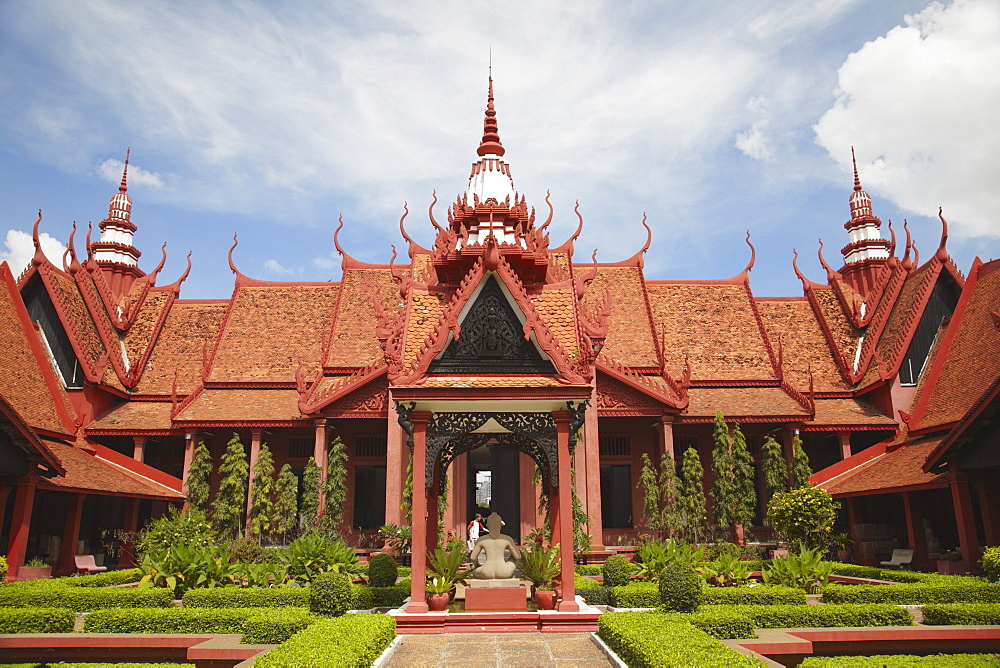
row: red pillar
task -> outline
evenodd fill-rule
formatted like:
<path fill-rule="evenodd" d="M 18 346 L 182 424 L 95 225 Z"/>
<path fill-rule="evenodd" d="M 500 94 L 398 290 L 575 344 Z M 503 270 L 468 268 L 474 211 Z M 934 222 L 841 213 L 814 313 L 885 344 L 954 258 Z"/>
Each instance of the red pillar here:
<path fill-rule="evenodd" d="M 851 432 L 845 431 L 839 431 L 837 434 L 841 451 L 841 460 L 849 458 L 852 454 L 851 444 L 850 440 Z"/>
<path fill-rule="evenodd" d="M 133 459 L 140 462 L 144 462 L 144 450 L 148 437 L 144 435 L 135 435 L 133 438 L 134 450 L 133 455 Z"/>
<path fill-rule="evenodd" d="M 558 514 L 553 514 L 553 525 L 559 527 L 559 535 L 561 559 L 561 590 L 562 600 L 557 608 L 562 612 L 579 612 L 579 605 L 575 600 L 572 507 L 572 470 L 569 451 L 569 428 L 570 412 L 561 410 L 551 413 L 556 424 L 559 480 L 558 495 Z"/>
<path fill-rule="evenodd" d="M 15 580 L 19 569 L 23 566 L 31 520 L 35 491 L 38 481 L 35 462 L 30 462 L 28 474 L 17 479 L 15 486 L 15 499 L 11 527 L 6 556 L 8 564 L 8 572 L 7 579 L 11 581 Z"/>
<path fill-rule="evenodd" d="M 126 536 L 134 537 L 137 528 L 138 514 L 140 499 L 134 498 L 125 500 L 126 503 L 122 529 Z M 118 563 L 119 568 L 127 567 L 131 566 L 135 556 L 135 551 L 134 538 L 130 538 L 123 542 L 119 556 Z"/>
<path fill-rule="evenodd" d="M 57 567 L 55 571 L 57 576 L 69 575 L 76 571 L 74 558 L 76 551 L 85 496 L 84 494 L 70 494 L 66 512 L 61 548 Z"/>
<path fill-rule="evenodd" d="M 432 473 L 431 486 L 422 488 L 426 493 L 426 523 L 424 529 L 426 533 L 426 550 L 433 551 L 438 545 L 439 534 L 438 529 L 439 498 L 441 487 L 441 472 L 439 463 L 435 463 L 431 469 Z M 414 497 L 417 493 L 416 487 L 414 488 Z M 417 526 L 416 521 L 413 526 Z"/>
<path fill-rule="evenodd" d="M 405 517 L 400 507 L 402 503 L 405 482 L 408 451 L 406 444 L 405 434 L 390 410 L 387 431 L 386 482 L 385 522 L 400 525 L 405 525 Z M 390 392 L 389 407 L 395 406 Z"/>
<path fill-rule="evenodd" d="M 976 488 L 978 493 L 981 512 L 983 520 L 985 545 L 992 546 L 1000 545 L 1000 485 L 990 482 L 983 482 L 978 484 Z"/>
<path fill-rule="evenodd" d="M 599 426 L 596 396 L 592 396 L 590 405 L 584 415 L 584 422 L 583 441 L 578 443 L 576 447 L 576 456 L 579 462 L 582 458 L 586 463 L 586 496 L 585 507 L 588 517 L 588 530 L 592 538 L 591 546 L 593 550 L 599 551 L 604 549 L 603 519 L 601 501 Z"/>
<path fill-rule="evenodd" d="M 314 420 L 315 431 L 314 450 L 313 458 L 320 471 L 319 507 L 318 512 L 321 516 L 325 509 L 325 502 L 324 483 L 326 479 L 327 439 L 327 420 L 324 418 L 318 418 Z"/>
<path fill-rule="evenodd" d="M 902 492 L 909 548 L 914 550 L 912 563 L 913 567 L 923 569 L 927 567 L 928 563 L 926 544 L 926 538 L 924 530 L 922 514 L 914 494 L 909 492 Z"/>
<path fill-rule="evenodd" d="M 190 431 L 185 434 L 185 444 L 183 465 L 182 478 L 183 484 L 182 489 L 186 497 L 187 491 L 187 484 L 189 473 L 194 458 L 195 450 L 197 446 L 198 431 Z M 185 510 L 188 505 L 186 499 L 183 506 Z"/>
<path fill-rule="evenodd" d="M 246 520 L 247 533 L 249 536 L 250 530 L 250 515 L 252 507 L 252 501 L 251 503 L 253 485 L 254 471 L 259 454 L 261 444 L 262 430 L 258 429 L 251 429 L 251 443 L 249 459 L 248 491 L 247 495 Z"/>
<path fill-rule="evenodd" d="M 855 563 L 861 563 L 860 555 L 861 551 L 855 528 L 858 523 L 861 522 L 861 516 L 859 504 L 859 499 L 856 497 L 848 497 L 846 501 L 848 516 L 849 528 L 852 539 L 854 541 L 852 551 L 852 558 Z"/>
<path fill-rule="evenodd" d="M 952 477 L 950 484 L 959 539 L 963 560 L 969 563 L 973 569 L 981 556 L 978 538 L 974 519 L 971 496 L 971 491 L 967 475 L 959 472 L 952 467 Z"/>
<path fill-rule="evenodd" d="M 413 474 L 412 525 L 411 596 L 406 611 L 412 613 L 427 612 L 428 608 L 426 601 L 426 562 L 427 534 L 425 530 L 421 530 L 427 523 L 427 505 L 425 481 L 426 435 L 427 424 L 433 414 L 429 411 L 414 411 L 410 414 L 413 425 Z"/>
<path fill-rule="evenodd" d="M 518 457 L 519 465 L 519 487 L 521 495 L 520 512 L 520 534 L 522 538 L 542 525 L 538 524 L 537 515 L 538 498 L 533 483 L 535 468 L 535 461 L 528 455 L 520 452 Z M 463 461 L 466 455 L 462 455 Z"/>

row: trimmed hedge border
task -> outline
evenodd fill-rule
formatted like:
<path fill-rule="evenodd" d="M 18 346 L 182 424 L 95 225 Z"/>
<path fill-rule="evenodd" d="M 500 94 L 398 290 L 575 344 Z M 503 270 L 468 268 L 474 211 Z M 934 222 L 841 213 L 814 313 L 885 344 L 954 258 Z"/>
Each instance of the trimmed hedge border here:
<path fill-rule="evenodd" d="M 749 617 L 720 606 L 703 606 L 696 612 L 687 614 L 675 613 L 661 613 L 665 620 L 687 622 L 711 636 L 718 639 L 744 639 L 757 637 L 754 631 L 755 625 Z"/>
<path fill-rule="evenodd" d="M 92 633 L 243 633 L 242 644 L 281 644 L 317 620 L 306 608 L 278 608 L 254 608 L 250 609 L 228 608 L 111 609 L 94 611 L 87 615 L 84 622 L 84 631 Z"/>
<path fill-rule="evenodd" d="M 611 599 L 611 605 L 617 608 L 654 608 L 660 605 L 658 582 L 634 582 L 629 585 L 609 588 Z"/>
<path fill-rule="evenodd" d="M 406 578 L 392 587 L 374 587 L 362 585 L 356 585 L 353 589 L 353 597 L 351 609 L 358 610 L 367 610 L 384 607 L 391 608 L 399 607 L 410 594 L 410 579 Z"/>
<path fill-rule="evenodd" d="M 136 568 L 128 569 L 91 574 L 79 576 L 71 576 L 54 580 L 54 582 L 62 583 L 70 586 L 83 587 L 109 587 L 135 583 L 139 582 L 143 576 L 142 570 Z"/>
<path fill-rule="evenodd" d="M 146 589 L 126 588 L 69 587 L 57 582 L 47 581 L 39 581 L 47 584 L 34 584 L 23 586 L 19 583 L 0 587 L 0 607 L 52 607 L 67 608 L 75 612 L 89 611 L 107 608 L 148 608 L 167 607 L 172 604 L 173 592 L 165 588 L 150 588 Z"/>
<path fill-rule="evenodd" d="M 703 589 L 702 605 L 805 605 L 807 599 L 803 590 L 794 588 L 781 586 L 757 586 L 755 587 L 707 587 Z"/>
<path fill-rule="evenodd" d="M 396 619 L 388 615 L 350 614 L 344 616 L 325 619 L 296 634 L 280 647 L 257 658 L 255 668 L 308 666 L 315 668 L 370 666 L 394 640 Z"/>
<path fill-rule="evenodd" d="M 269 588 L 255 587 L 242 588 L 236 587 L 220 587 L 209 589 L 193 589 L 186 591 L 182 599 L 184 608 L 252 608 L 309 607 L 309 588 L 273 587 Z"/>
<path fill-rule="evenodd" d="M 33 633 L 69 633 L 73 631 L 75 614 L 67 608 L 39 608 L 0 608 L 0 634 Z"/>
<path fill-rule="evenodd" d="M 671 619 L 667 615 L 644 612 L 605 613 L 598 620 L 599 628 L 598 635 L 629 667 L 676 666 L 761 666 L 761 662 L 736 652 L 688 622 Z"/>
<path fill-rule="evenodd" d="M 912 668 L 918 666 L 936 667 L 946 665 L 950 668 L 982 668 L 986 666 L 1000 666 L 1000 660 L 995 655 L 977 654 L 939 654 L 927 656 L 907 655 L 876 655 L 864 657 L 849 656 L 841 657 L 806 657 L 800 665 L 806 668 Z"/>
<path fill-rule="evenodd" d="M 1000 625 L 1000 604 L 982 603 L 957 603 L 953 604 L 935 604 L 925 605 L 923 609 L 924 624 L 935 625 Z"/>
<path fill-rule="evenodd" d="M 824 588 L 821 599 L 825 603 L 890 603 L 898 605 L 912 605 L 942 603 L 1000 603 L 1000 584 L 989 584 L 977 578 L 962 578 L 970 582 L 957 584 L 929 582 L 892 585 L 849 585 L 831 584 Z"/>
<path fill-rule="evenodd" d="M 744 617 L 756 628 L 809 628 L 842 627 L 908 626 L 914 624 L 913 618 L 907 610 L 892 604 L 844 604 L 824 606 L 804 605 L 754 605 L 704 606 L 692 616 L 711 611 L 715 607 Z"/>

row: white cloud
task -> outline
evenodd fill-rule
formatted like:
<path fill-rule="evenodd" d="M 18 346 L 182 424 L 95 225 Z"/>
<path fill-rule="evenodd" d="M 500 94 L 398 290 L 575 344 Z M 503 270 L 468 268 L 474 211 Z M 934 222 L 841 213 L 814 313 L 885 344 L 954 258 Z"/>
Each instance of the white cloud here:
<path fill-rule="evenodd" d="M 770 123 L 770 115 L 766 107 L 766 103 L 762 96 L 752 98 L 746 106 L 753 116 L 754 120 L 751 127 L 737 135 L 735 145 L 738 149 L 750 157 L 759 160 L 769 160 L 772 153 L 767 133 Z"/>
<path fill-rule="evenodd" d="M 313 264 L 322 269 L 337 269 L 342 265 L 338 255 L 335 253 L 331 253 L 330 255 L 313 258 Z"/>
<path fill-rule="evenodd" d="M 28 266 L 35 251 L 31 234 L 15 229 L 9 229 L 6 234 L 4 241 L 4 248 L 0 250 L 0 262 L 4 261 L 8 262 L 15 277 L 21 273 Z M 59 241 L 45 232 L 40 232 L 39 239 L 42 249 L 46 257 L 58 267 L 62 267 L 62 258 L 67 248 Z"/>
<path fill-rule="evenodd" d="M 128 168 L 127 181 L 128 186 L 140 185 L 156 189 L 163 188 L 163 181 L 159 173 L 146 171 L 134 163 L 130 163 Z M 111 183 L 119 184 L 123 175 L 124 162 L 116 159 L 107 159 L 97 167 L 99 175 Z"/>
<path fill-rule="evenodd" d="M 280 264 L 277 260 L 272 259 L 268 259 L 263 262 L 263 267 L 266 272 L 279 275 L 290 275 L 298 273 L 295 270 L 287 268 Z"/>
<path fill-rule="evenodd" d="M 839 69 L 837 99 L 815 127 L 817 142 L 848 170 L 850 165 L 849 145 L 856 146 L 862 184 L 873 193 L 892 199 L 902 210 L 932 216 L 941 205 L 954 230 L 967 235 L 1000 235 L 997 217 L 1000 213 L 1000 160 L 1000 132 L 996 131 L 1000 96 L 1000 4 L 991 0 L 958 0 L 948 7 L 936 2 L 916 15 L 908 15 L 903 24 L 851 54 Z"/>

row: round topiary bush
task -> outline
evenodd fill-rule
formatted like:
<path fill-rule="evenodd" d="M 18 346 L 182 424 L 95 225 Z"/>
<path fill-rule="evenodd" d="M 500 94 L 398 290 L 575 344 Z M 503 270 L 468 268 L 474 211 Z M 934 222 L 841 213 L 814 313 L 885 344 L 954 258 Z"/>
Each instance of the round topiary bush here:
<path fill-rule="evenodd" d="M 1000 581 L 1000 546 L 986 548 L 981 560 L 984 576 L 991 582 L 996 582 Z"/>
<path fill-rule="evenodd" d="M 394 558 L 388 554 L 380 553 L 372 556 L 369 565 L 369 585 L 373 587 L 390 587 L 395 585 L 398 575 L 397 565 Z"/>
<path fill-rule="evenodd" d="M 624 586 L 629 584 L 631 569 L 629 562 L 625 557 L 616 554 L 608 557 L 604 563 L 602 572 L 604 580 L 604 587 Z"/>
<path fill-rule="evenodd" d="M 310 586 L 309 607 L 311 612 L 318 614 L 337 616 L 342 615 L 350 608 L 353 598 L 353 587 L 350 576 L 346 573 L 332 572 L 327 572 L 319 575 L 313 580 Z"/>
<path fill-rule="evenodd" d="M 666 566 L 660 574 L 659 585 L 659 594 L 661 603 L 665 611 L 680 612 L 693 612 L 697 610 L 702 596 L 702 581 L 699 575 L 689 566 L 674 563 Z"/>

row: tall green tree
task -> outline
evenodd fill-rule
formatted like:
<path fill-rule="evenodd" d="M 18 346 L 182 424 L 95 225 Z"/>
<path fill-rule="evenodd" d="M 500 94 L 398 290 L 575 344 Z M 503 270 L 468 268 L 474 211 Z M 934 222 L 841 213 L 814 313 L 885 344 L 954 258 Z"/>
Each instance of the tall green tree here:
<path fill-rule="evenodd" d="M 793 440 L 792 477 L 792 485 L 793 489 L 797 489 L 810 486 L 809 479 L 813 472 L 810 466 L 809 459 L 803 448 L 800 436 L 796 433 Z"/>
<path fill-rule="evenodd" d="M 274 503 L 273 499 L 275 486 L 274 475 L 275 471 L 273 459 L 270 449 L 266 443 L 261 443 L 257 459 L 251 472 L 252 476 L 252 484 L 250 490 L 250 524 L 249 533 L 260 538 L 274 527 Z"/>
<path fill-rule="evenodd" d="M 723 414 L 720 410 L 715 416 L 713 436 L 712 467 L 715 478 L 712 485 L 711 494 L 713 501 L 713 513 L 715 523 L 721 527 L 730 526 L 734 520 L 733 511 L 735 488 L 733 483 L 731 441 L 728 428 Z"/>
<path fill-rule="evenodd" d="M 680 531 L 683 514 L 683 505 L 681 499 L 680 481 L 677 476 L 675 463 L 666 453 L 662 454 L 659 470 L 654 468 L 648 455 L 643 452 L 642 459 L 643 465 L 640 477 L 639 486 L 644 490 L 644 519 L 649 529 L 658 535 L 660 539 L 677 536 Z"/>
<path fill-rule="evenodd" d="M 344 512 L 347 496 L 347 458 L 346 446 L 338 435 L 332 442 L 328 456 L 327 475 L 324 484 L 325 505 L 321 520 L 321 526 L 323 533 L 332 538 L 339 537 L 341 524 L 344 518 Z"/>
<path fill-rule="evenodd" d="M 297 501 L 298 481 L 289 464 L 285 463 L 280 472 L 275 487 L 273 511 L 272 531 L 284 537 L 297 527 Z"/>
<path fill-rule="evenodd" d="M 783 492 L 788 490 L 788 474 L 787 463 L 784 457 L 781 444 L 776 441 L 772 436 L 768 434 L 762 447 L 762 464 L 768 501 L 779 491 Z"/>
<path fill-rule="evenodd" d="M 302 486 L 302 497 L 300 510 L 301 514 L 301 529 L 306 533 L 314 531 L 317 524 L 319 508 L 319 496 L 321 480 L 321 472 L 314 458 L 310 457 L 303 471 Z"/>
<path fill-rule="evenodd" d="M 692 447 L 685 450 L 682 460 L 681 504 L 683 509 L 684 517 L 685 534 L 690 542 L 694 543 L 698 541 L 700 531 L 706 516 L 706 500 L 703 481 L 704 471 L 699 454 L 696 448 Z"/>
<path fill-rule="evenodd" d="M 732 442 L 733 476 L 733 484 L 736 494 L 733 513 L 735 529 L 739 543 L 743 544 L 743 529 L 752 523 L 756 507 L 757 497 L 753 459 L 750 453 L 746 439 L 739 425 L 735 424 Z"/>
<path fill-rule="evenodd" d="M 197 446 L 188 474 L 186 485 L 186 499 L 190 507 L 207 513 L 210 493 L 210 477 L 213 467 L 213 463 L 210 451 L 202 440 Z"/>
<path fill-rule="evenodd" d="M 238 434 L 234 433 L 227 445 L 227 449 L 222 458 L 219 470 L 220 482 L 214 505 L 214 520 L 220 538 L 231 539 L 240 537 L 246 512 L 248 475 L 249 467 L 244 446 Z"/>
<path fill-rule="evenodd" d="M 720 411 L 716 416 L 714 433 L 715 440 L 712 465 L 716 478 L 713 484 L 714 515 L 717 526 L 732 528 L 737 542 L 743 543 L 743 527 L 752 521 L 756 503 L 753 462 L 745 438 L 739 425 L 735 426 L 731 438 L 723 415 Z"/>

